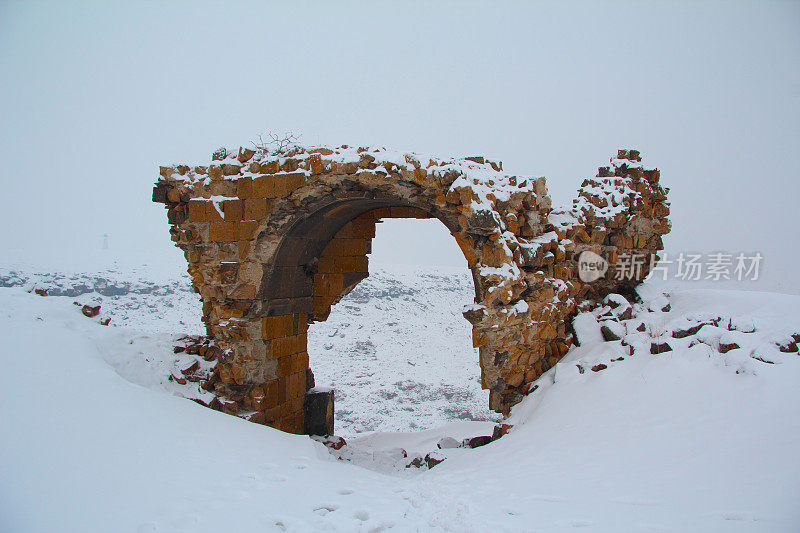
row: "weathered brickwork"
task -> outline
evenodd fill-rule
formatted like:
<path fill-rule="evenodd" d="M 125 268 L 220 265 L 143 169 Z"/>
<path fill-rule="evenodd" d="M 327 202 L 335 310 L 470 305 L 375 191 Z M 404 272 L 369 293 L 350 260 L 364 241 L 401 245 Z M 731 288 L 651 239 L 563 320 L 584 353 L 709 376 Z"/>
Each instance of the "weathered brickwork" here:
<path fill-rule="evenodd" d="M 388 218 L 436 218 L 448 228 L 463 252 L 475 281 L 476 303 L 464 313 L 473 326 L 473 342 L 479 348 L 483 387 L 490 390 L 490 408 L 504 413 L 522 398 L 531 383 L 560 359 L 574 341 L 568 322 L 579 306 L 612 292 L 628 292 L 650 269 L 645 262 L 638 279 L 615 279 L 613 265 L 623 253 L 651 254 L 662 248 L 661 236 L 669 232 L 667 192 L 659 186 L 659 171 L 643 169 L 638 151 L 622 150 L 594 178 L 584 181 L 571 208 L 553 210 L 543 179 L 523 178 L 503 173 L 502 165 L 479 157 L 447 160 L 386 150 L 344 147 L 336 148 L 294 148 L 284 153 L 239 149 L 237 153 L 219 149 L 207 166 L 163 166 L 152 199 L 167 205 L 171 237 L 184 252 L 193 282 L 203 301 L 203 320 L 216 346 L 218 362 L 213 378 L 203 386 L 216 394 L 224 411 L 291 432 L 303 432 L 303 404 L 313 378 L 309 371 L 306 338 L 309 324 L 326 319 L 332 306 L 368 275 L 368 256 L 377 221 Z M 577 256 L 586 249 L 605 257 L 612 266 L 602 279 L 584 284 L 577 277 Z"/>

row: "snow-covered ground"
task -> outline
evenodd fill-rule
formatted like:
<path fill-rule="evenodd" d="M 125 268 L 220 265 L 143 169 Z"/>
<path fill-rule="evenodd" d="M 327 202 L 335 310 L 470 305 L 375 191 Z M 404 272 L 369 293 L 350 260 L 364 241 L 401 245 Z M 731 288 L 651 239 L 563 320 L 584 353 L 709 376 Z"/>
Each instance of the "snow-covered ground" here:
<path fill-rule="evenodd" d="M 579 526 L 592 531 L 795 531 L 800 530 L 800 356 L 778 350 L 800 332 L 800 299 L 796 296 L 674 288 L 667 297 L 651 286 L 641 290 L 644 300 L 630 309 L 620 301 L 579 317 L 575 326 L 582 343 L 537 382 L 535 391 L 511 413 L 509 434 L 483 447 L 437 450 L 436 442 L 488 434 L 494 423 L 467 419 L 489 417 L 475 383 L 478 366 L 459 307 L 471 298 L 471 281 L 449 274 L 375 273 L 335 309 L 328 322 L 312 326 L 311 355 L 318 381 L 343 390 L 336 408 L 353 411 L 337 423 L 353 433 L 371 427 L 393 430 L 355 437 L 336 455 L 308 437 L 289 435 L 208 409 L 183 398 L 195 384 L 180 385 L 166 378 L 189 362 L 192 356 L 171 352 L 178 336 L 201 333 L 198 299 L 181 279 L 150 281 L 145 271 L 106 272 L 58 280 L 51 275 L 17 270 L 14 282 L 3 268 L 0 292 L 0 360 L 0 531 L 570 531 Z M 447 459 L 433 469 L 403 468 L 410 458 L 433 452 Z M 85 293 L 42 297 L 26 289 L 50 287 L 50 295 L 83 281 Z M 73 302 L 102 304 L 100 316 L 88 319 Z M 405 434 L 412 421 L 428 431 Z M 404 379 L 420 385 L 401 395 Z M 666 343 L 671 350 L 653 354 L 653 347 Z M 434 333 L 448 342 L 423 341 Z M 98 322 L 111 317 L 108 328 Z"/>
<path fill-rule="evenodd" d="M 468 270 L 442 268 L 432 271 L 416 267 L 373 267 L 371 275 L 335 306 L 327 321 L 314 324 L 309 331 L 309 354 L 317 385 L 336 388 L 336 433 L 346 437 L 372 431 L 411 431 L 429 429 L 451 421 L 468 420 L 497 420 L 497 415 L 488 409 L 488 392 L 481 389 L 477 349 L 472 348 L 471 325 L 461 316 L 462 307 L 474 300 L 474 286 Z M 172 348 L 183 336 L 204 334 L 199 296 L 191 289 L 188 273 L 151 276 L 150 269 L 106 265 L 97 272 L 52 273 L 22 265 L 0 268 L 0 287 L 18 286 L 30 290 L 38 289 L 81 305 L 102 306 L 98 320 L 110 318 L 108 331 L 101 331 L 97 339 L 104 347 L 105 360 L 130 382 L 192 398 L 210 398 L 195 383 L 179 384 L 168 379 L 170 375 L 181 376 L 180 370 L 202 358 L 173 353 Z"/>
<path fill-rule="evenodd" d="M 318 385 L 336 388 L 336 433 L 346 437 L 367 431 L 408 431 L 429 429 L 454 420 L 496 420 L 498 415 L 488 410 L 488 391 L 481 390 L 478 351 L 472 347 L 471 325 L 461 314 L 463 307 L 474 301 L 474 285 L 468 269 L 437 270 L 433 272 L 411 267 L 378 267 L 334 308 L 326 321 L 313 325 L 309 330 L 309 348 L 310 362 Z"/>

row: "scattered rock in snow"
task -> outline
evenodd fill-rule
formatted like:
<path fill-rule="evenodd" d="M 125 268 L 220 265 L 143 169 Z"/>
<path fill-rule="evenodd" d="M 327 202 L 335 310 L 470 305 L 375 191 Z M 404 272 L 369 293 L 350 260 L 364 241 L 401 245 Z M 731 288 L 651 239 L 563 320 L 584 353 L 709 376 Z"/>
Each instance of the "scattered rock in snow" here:
<path fill-rule="evenodd" d="M 479 436 L 468 439 L 467 446 L 470 448 L 476 448 L 485 445 L 489 443 L 493 440 L 491 436 Z"/>
<path fill-rule="evenodd" d="M 93 307 L 88 305 L 84 305 L 81 310 L 83 314 L 87 317 L 91 318 L 96 316 L 99 314 L 101 306 L 99 305 Z"/>
<path fill-rule="evenodd" d="M 779 345 L 779 349 L 781 352 L 788 353 L 793 353 L 798 352 L 798 343 L 796 342 L 792 342 L 784 345 Z"/>
<path fill-rule="evenodd" d="M 496 440 L 507 434 L 509 430 L 513 427 L 513 425 L 507 424 L 498 424 L 494 426 L 492 437 L 493 440 Z M 530 392 L 534 391 L 536 387 L 530 391 Z"/>
<path fill-rule="evenodd" d="M 667 352 L 672 351 L 671 347 L 667 342 L 660 343 L 652 342 L 650 352 L 652 354 L 659 354 Z"/>
<path fill-rule="evenodd" d="M 794 353 L 798 352 L 798 346 L 800 343 L 800 334 L 795 333 L 788 337 L 788 339 L 784 341 L 776 343 L 780 351 L 784 353 Z"/>
<path fill-rule="evenodd" d="M 329 435 L 327 436 L 311 436 L 312 440 L 314 440 L 323 444 L 327 447 L 333 450 L 339 450 L 348 444 L 345 439 L 341 437 L 333 435 Z"/>
<path fill-rule="evenodd" d="M 184 385 L 188 382 L 185 378 L 181 377 L 177 377 L 173 375 L 170 375 L 168 380 L 173 381 L 178 383 L 179 384 Z"/>
<path fill-rule="evenodd" d="M 461 443 L 455 439 L 451 437 L 443 437 L 437 444 L 437 448 L 442 449 L 450 449 L 460 447 Z"/>
<path fill-rule="evenodd" d="M 619 340 L 622 338 L 616 334 L 610 327 L 605 324 L 601 326 L 601 333 L 605 341 L 614 341 Z"/>
<path fill-rule="evenodd" d="M 415 456 L 406 466 L 406 468 L 419 468 L 423 467 L 426 463 L 425 462 L 425 458 L 421 456 Z"/>
<path fill-rule="evenodd" d="M 672 332 L 672 338 L 684 338 L 696 334 L 701 328 L 708 324 L 701 323 L 686 329 L 679 329 Z"/>
<path fill-rule="evenodd" d="M 595 344 L 603 341 L 603 338 L 598 320 L 590 313 L 580 313 L 572 320 L 573 329 L 577 337 L 579 344 Z"/>
<path fill-rule="evenodd" d="M 430 469 L 443 462 L 447 458 L 439 452 L 431 452 L 425 455 L 424 460 L 426 465 Z"/>
<path fill-rule="evenodd" d="M 735 349 L 739 349 L 740 347 L 737 343 L 733 342 L 729 343 L 725 343 L 721 342 L 719 346 L 719 349 L 720 353 L 726 353 L 730 351 Z"/>

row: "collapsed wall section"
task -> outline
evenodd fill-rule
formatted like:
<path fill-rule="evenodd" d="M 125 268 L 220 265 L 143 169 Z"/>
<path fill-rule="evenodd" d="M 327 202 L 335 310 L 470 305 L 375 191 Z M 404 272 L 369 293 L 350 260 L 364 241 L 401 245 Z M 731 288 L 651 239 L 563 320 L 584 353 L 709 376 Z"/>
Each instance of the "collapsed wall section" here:
<path fill-rule="evenodd" d="M 305 395 L 313 383 L 306 347 L 308 324 L 328 318 L 330 307 L 368 275 L 368 257 L 377 222 L 385 218 L 437 218 L 448 228 L 463 252 L 475 281 L 476 301 L 464 314 L 473 326 L 473 344 L 479 347 L 482 385 L 490 391 L 490 408 L 503 412 L 522 399 L 530 383 L 557 362 L 574 341 L 567 322 L 579 303 L 632 287 L 639 280 L 615 279 L 612 270 L 590 285 L 577 278 L 578 254 L 588 250 L 605 257 L 612 266 L 624 252 L 650 253 L 662 248 L 660 236 L 668 232 L 666 193 L 659 185 L 659 171 L 643 170 L 637 151 L 622 151 L 592 179 L 585 181 L 571 208 L 552 211 L 543 178 L 525 178 L 504 174 L 501 164 L 481 158 L 445 159 L 372 148 L 295 148 L 283 153 L 240 148 L 236 153 L 218 149 L 209 165 L 162 167 L 152 200 L 167 204 L 171 237 L 184 252 L 195 287 L 203 299 L 203 320 L 217 347 L 218 362 L 213 378 L 203 385 L 218 396 L 222 410 L 288 431 L 303 432 Z"/>

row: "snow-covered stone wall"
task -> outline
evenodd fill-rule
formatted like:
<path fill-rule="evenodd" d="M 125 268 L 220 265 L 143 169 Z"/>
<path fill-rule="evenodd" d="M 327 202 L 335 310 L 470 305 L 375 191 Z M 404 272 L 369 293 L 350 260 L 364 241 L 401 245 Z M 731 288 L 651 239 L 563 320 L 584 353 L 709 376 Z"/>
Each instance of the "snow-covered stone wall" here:
<path fill-rule="evenodd" d="M 593 178 L 584 182 L 572 207 L 553 211 L 543 178 L 518 177 L 503 172 L 502 164 L 480 158 L 446 159 L 375 148 L 341 147 L 217 150 L 209 164 L 162 166 L 152 200 L 166 204 L 172 239 L 184 251 L 195 286 L 203 301 L 203 320 L 217 350 L 217 371 L 205 386 L 216 394 L 224 411 L 291 432 L 304 432 L 304 403 L 314 375 L 309 371 L 306 338 L 309 323 L 326 319 L 332 306 L 368 275 L 368 257 L 377 222 L 385 218 L 438 218 L 450 231 L 465 255 L 475 283 L 475 304 L 463 313 L 473 326 L 473 343 L 479 347 L 483 387 L 490 390 L 490 408 L 504 413 L 523 398 L 531 382 L 556 363 L 575 341 L 568 320 L 582 303 L 599 299 L 609 292 L 629 292 L 650 270 L 646 261 L 633 274 L 619 277 L 614 265 L 630 253 L 648 257 L 662 248 L 661 236 L 670 230 L 665 190 L 659 186 L 659 171 L 643 169 L 638 151 L 622 150 Z M 611 265 L 600 278 L 587 284 L 578 279 L 578 256 L 585 251 L 595 252 Z"/>

